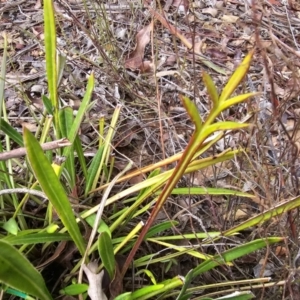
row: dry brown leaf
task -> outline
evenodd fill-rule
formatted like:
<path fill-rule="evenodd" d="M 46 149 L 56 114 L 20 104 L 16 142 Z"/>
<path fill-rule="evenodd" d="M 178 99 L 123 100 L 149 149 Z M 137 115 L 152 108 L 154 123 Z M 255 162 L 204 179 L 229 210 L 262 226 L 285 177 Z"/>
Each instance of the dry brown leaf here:
<path fill-rule="evenodd" d="M 233 23 L 238 22 L 236 21 L 240 18 L 238 16 L 230 15 L 223 15 L 221 19 L 225 22 L 229 23 Z"/>
<path fill-rule="evenodd" d="M 210 7 L 204 9 L 203 8 L 202 13 L 212 15 L 210 16 L 216 17 L 217 13 L 218 15 L 218 10 L 214 8 Z"/>
<path fill-rule="evenodd" d="M 153 29 L 153 22 L 151 22 L 151 23 L 139 31 L 136 36 L 136 47 L 134 51 L 130 54 L 128 59 L 125 62 L 125 67 L 128 68 L 136 70 L 137 69 L 145 68 L 143 65 L 144 53 L 146 45 L 150 42 L 151 33 Z"/>

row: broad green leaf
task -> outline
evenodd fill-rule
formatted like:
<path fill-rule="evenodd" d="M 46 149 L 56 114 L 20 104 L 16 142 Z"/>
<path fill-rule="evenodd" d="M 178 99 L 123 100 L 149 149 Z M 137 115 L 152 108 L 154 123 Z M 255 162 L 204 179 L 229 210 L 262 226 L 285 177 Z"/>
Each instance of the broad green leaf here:
<path fill-rule="evenodd" d="M 249 69 L 252 57 L 255 51 L 251 51 L 244 59 L 241 63 L 236 69 L 230 78 L 228 82 L 225 87 L 224 87 L 219 99 L 220 103 L 221 103 L 227 100 L 231 95 L 236 88 L 241 82 L 247 73 L 248 69 Z"/>
<path fill-rule="evenodd" d="M 202 78 L 205 85 L 210 98 L 213 104 L 213 108 L 215 108 L 218 106 L 219 102 L 219 97 L 217 89 L 212 79 L 208 73 L 204 72 L 203 73 Z"/>
<path fill-rule="evenodd" d="M 23 140 L 22 135 L 18 132 L 7 122 L 3 119 L 1 119 L 0 128 L 6 135 L 20 146 L 23 147 Z"/>
<path fill-rule="evenodd" d="M 28 129 L 24 128 L 24 139 L 25 147 L 27 151 L 27 156 L 33 171 L 38 181 L 44 192 L 55 209 L 59 217 L 71 236 L 79 251 L 83 256 L 85 249 L 85 243 L 82 236 L 77 223 L 68 198 L 60 182 L 51 165 L 44 154 L 42 148 L 38 142 Z"/>
<path fill-rule="evenodd" d="M 106 231 L 105 231 L 100 234 L 98 241 L 98 252 L 103 264 L 109 275 L 111 280 L 114 278 L 115 272 L 115 261 L 114 250 L 113 248 L 111 239 L 109 235 Z"/>
<path fill-rule="evenodd" d="M 0 240 L 0 281 L 13 288 L 31 295 L 35 296 L 40 299 L 47 300 L 51 300 L 52 298 L 49 292 L 41 275 L 23 255 L 16 249 L 5 241 Z"/>
<path fill-rule="evenodd" d="M 71 240 L 71 238 L 69 234 L 55 233 L 51 233 L 43 232 L 41 233 L 36 233 L 24 235 L 10 236 L 4 238 L 3 240 L 7 242 L 12 245 L 37 244 L 41 243 L 54 242 L 63 241 L 67 241 Z"/>
<path fill-rule="evenodd" d="M 65 295 L 70 295 L 72 296 L 81 294 L 87 292 L 89 286 L 86 284 L 74 284 L 70 285 L 61 290 L 60 289 L 60 294 Z"/>
<path fill-rule="evenodd" d="M 233 260 L 243 256 L 272 244 L 280 242 L 284 240 L 284 238 L 276 237 L 272 237 L 270 238 L 260 239 L 238 246 L 227 251 L 222 253 L 221 255 L 217 255 L 212 258 L 205 261 L 195 268 L 194 269 L 193 278 L 216 267 L 223 264 L 233 261 Z"/>

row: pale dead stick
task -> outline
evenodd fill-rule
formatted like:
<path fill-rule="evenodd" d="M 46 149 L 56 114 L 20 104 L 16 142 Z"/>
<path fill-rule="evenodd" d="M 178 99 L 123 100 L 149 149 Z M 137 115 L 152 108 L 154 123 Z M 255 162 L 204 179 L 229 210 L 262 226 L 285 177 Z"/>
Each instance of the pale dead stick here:
<path fill-rule="evenodd" d="M 41 145 L 42 149 L 45 151 L 51 150 L 68 146 L 71 146 L 71 144 L 68 139 L 64 138 L 62 138 L 62 139 L 45 143 Z M 3 161 L 14 158 L 18 158 L 26 155 L 26 149 L 23 147 L 9 151 L 1 153 L 0 154 L 0 161 Z"/>

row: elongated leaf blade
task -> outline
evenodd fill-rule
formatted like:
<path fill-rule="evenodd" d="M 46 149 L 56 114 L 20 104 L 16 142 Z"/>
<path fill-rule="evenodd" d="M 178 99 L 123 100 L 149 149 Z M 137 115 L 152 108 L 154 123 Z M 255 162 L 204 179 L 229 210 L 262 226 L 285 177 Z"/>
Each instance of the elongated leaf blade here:
<path fill-rule="evenodd" d="M 210 259 L 205 261 L 194 269 L 193 278 L 216 267 L 217 266 L 233 261 L 233 260 L 246 255 L 269 245 L 283 241 L 283 238 L 279 237 L 270 237 L 272 238 L 261 239 L 255 240 L 245 244 L 236 247 L 225 252 L 220 255 L 217 255 Z"/>
<path fill-rule="evenodd" d="M 221 103 L 227 100 L 246 75 L 248 70 L 250 66 L 251 60 L 254 53 L 254 51 L 251 51 L 244 59 L 242 62 L 236 69 L 230 78 L 228 82 L 224 88 L 220 96 L 219 100 Z"/>
<path fill-rule="evenodd" d="M 23 236 L 21 235 L 13 236 L 11 235 L 3 239 L 5 241 L 12 245 L 36 244 L 40 243 L 44 243 L 62 241 L 67 241 L 71 240 L 71 238 L 68 234 L 56 233 L 52 233 L 42 232 L 44 233 L 40 233 L 28 234 Z"/>
<path fill-rule="evenodd" d="M 7 135 L 15 142 L 20 146 L 23 147 L 23 139 L 20 133 L 15 130 L 10 124 L 3 119 L 1 119 L 0 125 L 0 129 Z"/>
<path fill-rule="evenodd" d="M 71 128 L 70 129 L 68 133 L 68 139 L 73 146 L 73 144 L 75 139 L 77 135 L 78 131 L 83 119 L 84 115 L 86 111 L 91 98 L 92 93 L 94 86 L 94 74 L 92 73 L 89 78 L 88 81 L 86 92 L 82 101 Z M 71 150 L 71 147 L 66 147 L 63 152 L 63 156 L 67 158 Z"/>
<path fill-rule="evenodd" d="M 48 84 L 48 88 L 50 95 L 51 102 L 53 107 L 58 111 L 57 83 L 56 52 L 56 33 L 54 13 L 53 2 L 52 0 L 44 0 L 44 25 L 45 41 L 46 63 L 46 67 Z"/>
<path fill-rule="evenodd" d="M 38 142 L 28 129 L 24 128 L 24 139 L 25 147 L 27 151 L 27 156 L 33 171 L 43 190 L 52 204 L 60 218 L 62 222 L 68 231 L 74 242 L 78 248 L 79 252 L 83 255 L 85 250 L 85 244 L 77 223 L 76 222 L 72 209 L 67 196 L 60 182 L 51 165 L 44 154 L 42 148 Z"/>
<path fill-rule="evenodd" d="M 220 111 L 222 111 L 234 105 L 242 102 L 253 96 L 260 94 L 258 93 L 248 93 L 246 94 L 239 95 L 237 96 L 232 98 L 227 100 L 228 101 L 223 102 L 220 108 Z"/>
<path fill-rule="evenodd" d="M 213 106 L 214 108 L 218 106 L 219 100 L 219 95 L 216 87 L 211 77 L 208 73 L 204 72 L 203 73 L 202 77 L 205 85 L 210 98 L 213 104 Z"/>
<path fill-rule="evenodd" d="M 44 280 L 40 274 L 26 258 L 16 249 L 8 243 L 0 239 L 0 281 L 11 287 L 44 300 L 51 300 L 52 298 L 45 284 Z"/>
<path fill-rule="evenodd" d="M 196 127 L 196 131 L 200 131 L 202 123 L 202 121 L 198 111 L 198 109 L 194 102 L 191 101 L 188 97 L 184 96 L 180 96 L 182 102 L 192 121 L 194 123 Z"/>
<path fill-rule="evenodd" d="M 98 241 L 98 248 L 99 254 L 103 264 L 109 275 L 111 280 L 114 278 L 115 270 L 115 261 L 114 252 L 111 239 L 109 235 L 106 231 L 105 231 L 100 234 Z"/>

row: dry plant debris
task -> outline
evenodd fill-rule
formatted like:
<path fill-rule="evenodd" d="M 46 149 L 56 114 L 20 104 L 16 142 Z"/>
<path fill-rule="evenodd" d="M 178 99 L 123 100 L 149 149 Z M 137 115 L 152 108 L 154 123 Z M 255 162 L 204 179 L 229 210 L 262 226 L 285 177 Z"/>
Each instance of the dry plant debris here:
<path fill-rule="evenodd" d="M 81 140 L 85 147 L 86 158 L 95 155 L 98 136 L 98 119 L 104 116 L 108 125 L 114 108 L 120 103 L 123 107 L 114 143 L 117 168 L 123 169 L 127 156 L 139 168 L 175 154 L 184 148 L 193 128 L 178 98 L 178 93 L 184 93 L 193 99 L 202 115 L 206 116 L 209 106 L 208 95 L 201 81 L 202 70 L 206 70 L 221 88 L 230 74 L 249 50 L 256 49 L 253 62 L 242 89 L 246 91 L 260 91 L 261 95 L 231 111 L 223 113 L 224 120 L 242 120 L 249 117 L 256 126 L 252 131 L 226 136 L 212 152 L 222 152 L 229 144 L 232 148 L 249 145 L 250 152 L 226 165 L 220 164 L 203 172 L 184 177 L 182 183 L 220 187 L 238 187 L 243 191 L 250 191 L 257 196 L 258 201 L 236 200 L 228 201 L 221 197 L 191 197 L 187 199 L 173 196 L 161 218 L 177 218 L 182 224 L 182 232 L 203 226 L 207 229 L 225 230 L 241 219 L 248 217 L 287 199 L 299 195 L 299 166 L 300 136 L 299 130 L 300 54 L 300 7 L 296 0 L 283 1 L 278 0 L 136 1 L 112 1 L 56 0 L 55 7 L 57 15 L 58 51 L 66 57 L 66 64 L 59 87 L 59 94 L 64 105 L 78 109 L 89 74 L 94 70 L 96 81 L 92 105 L 81 128 Z M 4 46 L 2 34 L 6 33 L 9 43 L 5 98 L 9 121 L 20 133 L 23 125 L 35 133 L 39 128 L 43 110 L 41 95 L 47 92 L 43 38 L 42 2 L 38 0 L 21 1 L 0 0 L 0 54 Z M 260 228 L 245 234 L 245 238 L 268 235 L 268 231 L 291 237 L 292 243 L 286 245 L 283 252 L 268 254 L 270 262 L 248 257 L 248 261 L 241 262 L 240 273 L 225 275 L 231 278 L 237 278 L 243 274 L 264 274 L 268 265 L 268 274 L 279 280 L 289 277 L 288 260 L 296 257 L 299 248 L 298 233 L 300 224 L 296 210 L 284 220 L 273 220 L 269 228 Z M 208 283 L 216 281 L 221 275 L 213 273 L 203 280 Z M 272 298 L 272 291 L 265 291 L 257 292 L 257 297 Z M 178 270 L 169 270 L 175 273 L 185 272 L 185 261 L 178 263 Z M 196 221 L 200 216 L 202 220 L 201 226 Z M 141 181 L 145 178 L 141 176 L 134 180 Z M 193 262 L 189 261 L 188 266 L 193 267 Z M 237 237 L 241 244 L 244 238 Z M 291 289 L 288 293 L 297 293 Z"/>

